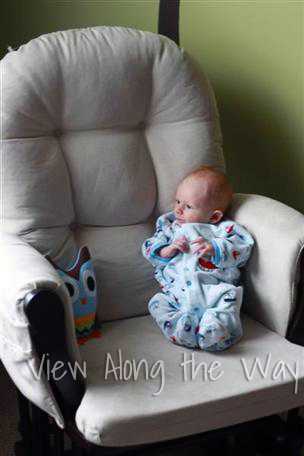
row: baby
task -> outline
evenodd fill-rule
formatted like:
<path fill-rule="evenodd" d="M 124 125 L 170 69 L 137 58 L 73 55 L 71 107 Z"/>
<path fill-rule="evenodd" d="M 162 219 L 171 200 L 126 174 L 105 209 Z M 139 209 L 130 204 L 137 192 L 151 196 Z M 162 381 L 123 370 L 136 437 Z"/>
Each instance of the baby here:
<path fill-rule="evenodd" d="M 189 347 L 197 347 L 209 351 L 218 351 L 226 349 L 239 340 L 242 335 L 240 317 L 243 289 L 240 283 L 240 267 L 244 266 L 249 257 L 254 242 L 251 236 L 243 227 L 224 217 L 232 199 L 232 189 L 227 179 L 223 173 L 207 165 L 196 170 L 186 177 L 177 188 L 174 211 L 160 216 L 156 223 L 156 231 L 152 238 L 145 241 L 142 247 L 143 254 L 155 268 L 155 277 L 161 285 L 162 293 L 158 293 L 148 302 L 149 311 L 166 337 L 172 342 Z"/>

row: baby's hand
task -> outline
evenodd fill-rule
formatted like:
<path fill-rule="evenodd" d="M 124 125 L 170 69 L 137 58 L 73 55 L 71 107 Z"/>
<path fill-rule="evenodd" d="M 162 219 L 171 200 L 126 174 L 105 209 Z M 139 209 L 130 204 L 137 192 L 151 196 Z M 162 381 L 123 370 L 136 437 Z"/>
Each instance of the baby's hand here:
<path fill-rule="evenodd" d="M 183 235 L 182 237 L 176 240 L 170 245 L 161 249 L 160 252 L 160 256 L 170 258 L 174 256 L 179 251 L 183 253 L 185 253 L 189 251 L 189 246 L 187 238 Z"/>
<path fill-rule="evenodd" d="M 184 236 L 182 236 L 182 237 L 176 240 L 172 243 L 172 247 L 173 246 L 179 251 L 185 253 L 189 251 L 189 244 L 187 238 Z"/>
<path fill-rule="evenodd" d="M 213 256 L 214 256 L 214 249 L 211 243 L 207 241 L 202 237 L 198 237 L 197 239 L 191 242 L 191 244 L 197 244 L 197 248 L 192 252 L 195 254 L 200 258 L 204 257 L 209 258 Z"/>

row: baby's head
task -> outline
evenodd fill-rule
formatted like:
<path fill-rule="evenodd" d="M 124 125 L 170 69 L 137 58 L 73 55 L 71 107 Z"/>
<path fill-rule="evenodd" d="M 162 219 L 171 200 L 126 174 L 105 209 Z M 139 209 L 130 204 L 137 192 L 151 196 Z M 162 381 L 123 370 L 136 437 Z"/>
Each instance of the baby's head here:
<path fill-rule="evenodd" d="M 204 166 L 194 171 L 185 178 L 180 184 L 177 189 L 174 211 L 177 221 L 181 223 L 209 223 L 214 224 L 219 222 L 231 204 L 232 196 L 232 188 L 224 173 L 214 168 L 208 166 Z"/>

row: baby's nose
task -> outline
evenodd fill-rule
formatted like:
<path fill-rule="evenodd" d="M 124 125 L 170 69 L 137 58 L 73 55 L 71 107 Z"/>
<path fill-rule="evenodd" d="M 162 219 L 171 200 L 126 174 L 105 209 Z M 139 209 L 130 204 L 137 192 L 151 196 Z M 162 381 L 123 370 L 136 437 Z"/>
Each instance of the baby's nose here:
<path fill-rule="evenodd" d="M 178 205 L 175 209 L 175 212 L 178 214 L 182 214 L 182 208 L 179 206 Z"/>

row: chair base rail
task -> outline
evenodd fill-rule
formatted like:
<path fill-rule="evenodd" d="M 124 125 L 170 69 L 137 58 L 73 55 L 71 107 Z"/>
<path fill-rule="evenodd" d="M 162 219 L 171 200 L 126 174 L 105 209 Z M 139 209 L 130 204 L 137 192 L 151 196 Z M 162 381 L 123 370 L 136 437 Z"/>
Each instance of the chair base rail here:
<path fill-rule="evenodd" d="M 300 456 L 301 450 L 304 446 L 304 420 L 299 414 L 299 409 L 290 410 L 286 420 L 279 415 L 275 415 L 228 427 L 174 440 L 127 448 L 101 447 L 91 444 L 84 439 L 71 420 L 65 430 L 59 429 L 54 420 L 27 400 L 19 391 L 18 396 L 20 419 L 19 429 L 23 439 L 15 444 L 15 456 L 117 456 L 121 455 L 132 456 L 156 456 L 163 452 L 174 454 L 184 448 L 187 453 L 195 454 L 195 448 L 201 456 L 220 454 L 227 456 Z"/>

